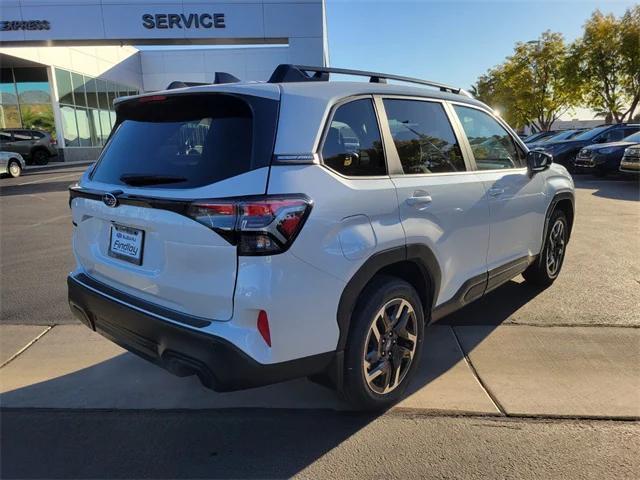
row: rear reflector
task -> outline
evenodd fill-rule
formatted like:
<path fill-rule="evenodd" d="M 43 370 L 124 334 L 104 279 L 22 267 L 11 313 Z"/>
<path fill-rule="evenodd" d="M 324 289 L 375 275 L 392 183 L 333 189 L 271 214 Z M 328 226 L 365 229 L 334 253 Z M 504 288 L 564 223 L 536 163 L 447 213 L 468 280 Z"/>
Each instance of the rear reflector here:
<path fill-rule="evenodd" d="M 258 315 L 257 322 L 257 327 L 259 332 L 268 346 L 271 347 L 271 341 L 270 332 L 267 314 L 264 310 L 261 310 Z"/>
<path fill-rule="evenodd" d="M 265 196 L 248 198 L 236 201 L 226 200 L 197 201 L 190 205 L 187 213 L 190 217 L 218 233 L 233 244 L 238 245 L 238 255 L 269 255 L 281 253 L 288 249 L 300 231 L 311 210 L 312 202 L 304 195 L 291 195 L 289 196 Z"/>

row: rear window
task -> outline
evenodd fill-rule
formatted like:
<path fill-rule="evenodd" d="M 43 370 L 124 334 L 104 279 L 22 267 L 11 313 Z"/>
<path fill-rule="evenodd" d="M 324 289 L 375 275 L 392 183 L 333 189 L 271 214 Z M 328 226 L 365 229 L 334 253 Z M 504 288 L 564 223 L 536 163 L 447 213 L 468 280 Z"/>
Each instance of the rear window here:
<path fill-rule="evenodd" d="M 119 105 L 114 133 L 103 153 L 92 175 L 92 180 L 113 184 L 153 188 L 193 188 L 217 182 L 270 164 L 273 148 L 277 121 L 278 101 L 259 97 L 219 94 L 186 94 L 188 95 L 159 96 L 150 101 L 146 99 L 129 101 Z"/>

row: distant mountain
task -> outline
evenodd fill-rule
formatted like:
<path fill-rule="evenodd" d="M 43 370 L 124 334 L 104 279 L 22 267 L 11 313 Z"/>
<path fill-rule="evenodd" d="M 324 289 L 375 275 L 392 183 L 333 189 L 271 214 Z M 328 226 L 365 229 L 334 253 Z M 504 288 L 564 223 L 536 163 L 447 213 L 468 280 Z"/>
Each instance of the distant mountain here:
<path fill-rule="evenodd" d="M 22 104 L 30 104 L 49 103 L 51 102 L 51 98 L 49 93 L 41 90 L 28 90 L 30 91 L 25 91 L 19 94 L 19 102 Z"/>

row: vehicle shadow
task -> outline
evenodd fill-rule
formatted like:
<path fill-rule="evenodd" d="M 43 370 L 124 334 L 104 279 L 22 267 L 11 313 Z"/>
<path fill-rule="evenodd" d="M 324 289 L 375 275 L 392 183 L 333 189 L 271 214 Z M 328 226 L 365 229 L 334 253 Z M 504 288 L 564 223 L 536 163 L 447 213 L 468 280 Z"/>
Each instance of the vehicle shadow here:
<path fill-rule="evenodd" d="M 68 179 L 63 181 L 49 182 L 36 183 L 28 185 L 12 185 L 0 186 L 0 197 L 4 197 L 24 195 L 38 194 L 58 192 L 63 192 L 68 190 L 69 186 L 74 182 Z"/>
<path fill-rule="evenodd" d="M 2 478 L 281 478 L 295 475 L 372 423 L 379 421 L 380 413 L 355 413 L 329 389 L 301 380 L 240 392 L 218 394 L 202 388 L 195 378 L 176 378 L 126 352 L 69 374 L 8 391 L 0 396 L 2 410 Z M 464 358 L 515 311 L 534 297 L 539 291 L 526 285 L 512 281 L 477 302 L 443 319 L 437 326 L 429 327 L 422 362 L 408 393 L 419 395 L 451 369 L 466 367 Z M 475 331 L 464 341 L 465 353 L 456 336 L 464 334 L 462 326 Z M 24 407 L 44 407 L 48 410 L 30 410 Z M 464 396 L 468 393 L 463 387 L 458 394 Z M 33 461 L 34 452 L 38 452 L 38 461 Z M 472 376 L 470 383 L 479 388 Z"/>
<path fill-rule="evenodd" d="M 640 181 L 637 179 L 629 179 L 622 177 L 614 177 L 610 179 L 599 179 L 579 177 L 574 177 L 575 185 L 577 189 L 595 190 L 592 194 L 597 197 L 606 198 L 615 200 L 634 201 L 640 201 Z"/>

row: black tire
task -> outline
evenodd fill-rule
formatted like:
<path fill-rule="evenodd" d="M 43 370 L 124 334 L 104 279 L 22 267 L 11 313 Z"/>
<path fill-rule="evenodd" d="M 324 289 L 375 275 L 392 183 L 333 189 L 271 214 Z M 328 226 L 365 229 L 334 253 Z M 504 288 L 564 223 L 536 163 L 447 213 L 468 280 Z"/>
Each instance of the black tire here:
<path fill-rule="evenodd" d="M 37 149 L 33 151 L 31 155 L 32 161 L 35 165 L 45 165 L 49 163 L 49 154 L 46 150 L 42 149 Z"/>
<path fill-rule="evenodd" d="M 374 278 L 364 290 L 352 316 L 350 331 L 344 358 L 345 365 L 343 393 L 346 399 L 351 405 L 360 410 L 372 411 L 386 409 L 401 399 L 419 364 L 423 341 L 425 324 L 423 308 L 419 295 L 409 283 L 395 277 L 381 275 Z M 373 332 L 374 321 L 380 332 L 385 325 L 393 325 L 389 330 L 376 336 Z M 369 382 L 365 376 L 365 369 L 369 374 L 381 373 Z M 378 314 L 386 307 L 388 323 Z M 409 339 L 415 334 L 415 342 Z M 408 355 L 413 348 L 412 359 Z M 371 359 L 370 364 L 365 362 L 367 358 Z M 374 372 L 375 369 L 386 373 Z M 401 309 L 402 314 L 396 313 Z M 381 392 L 374 389 L 385 390 Z"/>
<path fill-rule="evenodd" d="M 537 260 L 532 264 L 523 272 L 523 276 L 527 282 L 544 287 L 550 286 L 556 279 L 560 273 L 566 252 L 566 248 L 568 241 L 568 223 L 566 215 L 562 210 L 556 209 L 551 215 L 548 223 L 542 251 Z M 561 228 L 561 233 L 555 233 L 557 228 Z M 555 259 L 550 266 L 551 258 L 551 254 Z M 556 227 L 559 223 L 562 227 Z"/>
<path fill-rule="evenodd" d="M 20 176 L 22 172 L 22 167 L 19 161 L 18 161 L 14 159 L 10 159 L 7 165 L 7 175 L 12 178 L 16 178 Z"/>

